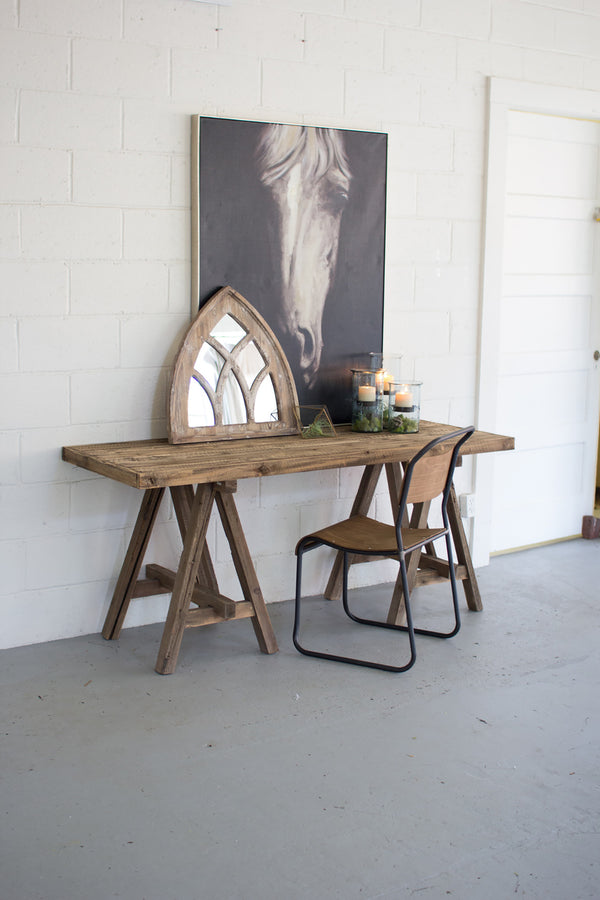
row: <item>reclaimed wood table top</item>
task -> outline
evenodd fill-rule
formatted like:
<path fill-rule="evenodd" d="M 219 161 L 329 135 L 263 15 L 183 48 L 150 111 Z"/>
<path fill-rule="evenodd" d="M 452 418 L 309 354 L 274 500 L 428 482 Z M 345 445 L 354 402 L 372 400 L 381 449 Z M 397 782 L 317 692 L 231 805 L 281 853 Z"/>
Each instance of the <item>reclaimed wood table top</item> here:
<path fill-rule="evenodd" d="M 308 439 L 298 435 L 251 437 L 244 439 L 174 445 L 163 439 L 71 446 L 63 447 L 62 457 L 65 461 L 135 488 L 143 489 L 228 481 L 246 478 L 394 462 L 406 462 L 431 439 L 456 430 L 454 426 L 420 420 L 420 432 L 414 434 L 370 433 L 352 432 L 350 425 L 336 426 L 337 437 Z M 462 456 L 514 449 L 514 437 L 479 431 L 475 431 L 462 450 Z"/>

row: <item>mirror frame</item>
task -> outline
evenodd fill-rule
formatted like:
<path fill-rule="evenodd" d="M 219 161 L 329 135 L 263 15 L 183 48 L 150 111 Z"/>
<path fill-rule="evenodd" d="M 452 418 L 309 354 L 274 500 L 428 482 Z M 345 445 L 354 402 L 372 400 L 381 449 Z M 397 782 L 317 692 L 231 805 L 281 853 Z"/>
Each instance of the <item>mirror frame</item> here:
<path fill-rule="evenodd" d="M 255 436 L 272 436 L 299 433 L 296 415 L 298 399 L 292 372 L 278 339 L 263 318 L 244 297 L 230 286 L 222 288 L 210 297 L 198 312 L 183 340 L 176 359 L 171 381 L 168 416 L 168 439 L 170 443 L 186 443 L 244 438 Z M 279 419 L 267 422 L 255 422 L 249 410 L 247 422 L 236 424 L 224 424 L 218 421 L 213 425 L 190 427 L 188 417 L 188 404 L 189 388 L 198 354 L 216 326 L 226 314 L 238 322 L 247 333 L 244 342 L 253 341 L 264 359 L 265 367 L 258 376 L 261 382 L 270 375 L 273 384 Z M 221 413 L 212 403 L 216 421 Z"/>

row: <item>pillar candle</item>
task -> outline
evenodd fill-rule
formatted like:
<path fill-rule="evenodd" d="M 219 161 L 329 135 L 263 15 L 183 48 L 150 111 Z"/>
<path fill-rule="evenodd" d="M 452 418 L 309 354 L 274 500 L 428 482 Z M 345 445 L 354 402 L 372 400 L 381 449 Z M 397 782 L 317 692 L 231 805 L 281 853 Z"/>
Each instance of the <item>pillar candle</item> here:
<path fill-rule="evenodd" d="M 360 385 L 358 388 L 358 400 L 361 402 L 374 402 L 376 399 L 376 389 L 374 385 Z"/>
<path fill-rule="evenodd" d="M 403 390 L 396 392 L 395 397 L 395 401 L 394 406 L 401 408 L 407 408 L 413 406 L 413 396 L 406 386 L 403 386 Z"/>

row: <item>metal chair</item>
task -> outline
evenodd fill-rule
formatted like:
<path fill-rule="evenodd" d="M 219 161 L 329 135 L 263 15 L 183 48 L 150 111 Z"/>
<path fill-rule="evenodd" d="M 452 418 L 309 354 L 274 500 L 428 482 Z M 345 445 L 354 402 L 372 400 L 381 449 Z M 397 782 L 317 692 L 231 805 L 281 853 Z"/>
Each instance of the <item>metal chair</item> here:
<path fill-rule="evenodd" d="M 453 637 L 460 630 L 460 616 L 447 507 L 456 463 L 462 446 L 475 430 L 473 425 L 432 440 L 411 459 L 405 468 L 394 525 L 387 524 L 362 515 L 357 515 L 302 537 L 296 547 L 297 562 L 295 612 L 293 631 L 293 642 L 298 651 L 305 655 L 395 672 L 404 672 L 411 668 L 416 659 L 415 634 L 443 638 Z M 302 565 L 304 553 L 321 546 L 327 546 L 343 552 L 343 576 L 342 599 L 344 611 L 354 622 L 408 633 L 410 659 L 402 665 L 390 665 L 375 661 L 339 655 L 306 648 L 300 643 Z M 454 615 L 454 627 L 447 632 L 414 627 L 411 614 L 407 566 L 407 557 L 441 538 L 445 538 Z M 406 626 L 358 616 L 348 608 L 348 580 L 349 558 L 354 555 L 397 559 L 399 563 L 406 611 Z M 411 528 L 407 526 L 407 505 L 429 501 L 441 496 L 442 527 Z"/>

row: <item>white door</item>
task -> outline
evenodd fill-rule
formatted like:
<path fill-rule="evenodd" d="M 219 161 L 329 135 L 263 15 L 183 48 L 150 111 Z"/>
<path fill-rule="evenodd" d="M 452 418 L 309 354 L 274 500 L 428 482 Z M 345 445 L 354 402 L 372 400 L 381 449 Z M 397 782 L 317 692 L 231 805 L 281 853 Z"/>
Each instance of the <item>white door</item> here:
<path fill-rule="evenodd" d="M 583 515 L 592 513 L 598 439 L 598 368 L 592 357 L 597 343 L 598 254 L 600 223 L 594 222 L 594 208 L 600 205 L 600 122 L 511 110 L 509 114 L 504 207 L 504 245 L 497 362 L 496 431 L 516 436 L 516 452 L 498 454 L 494 461 L 490 551 L 502 551 L 580 534 Z"/>

